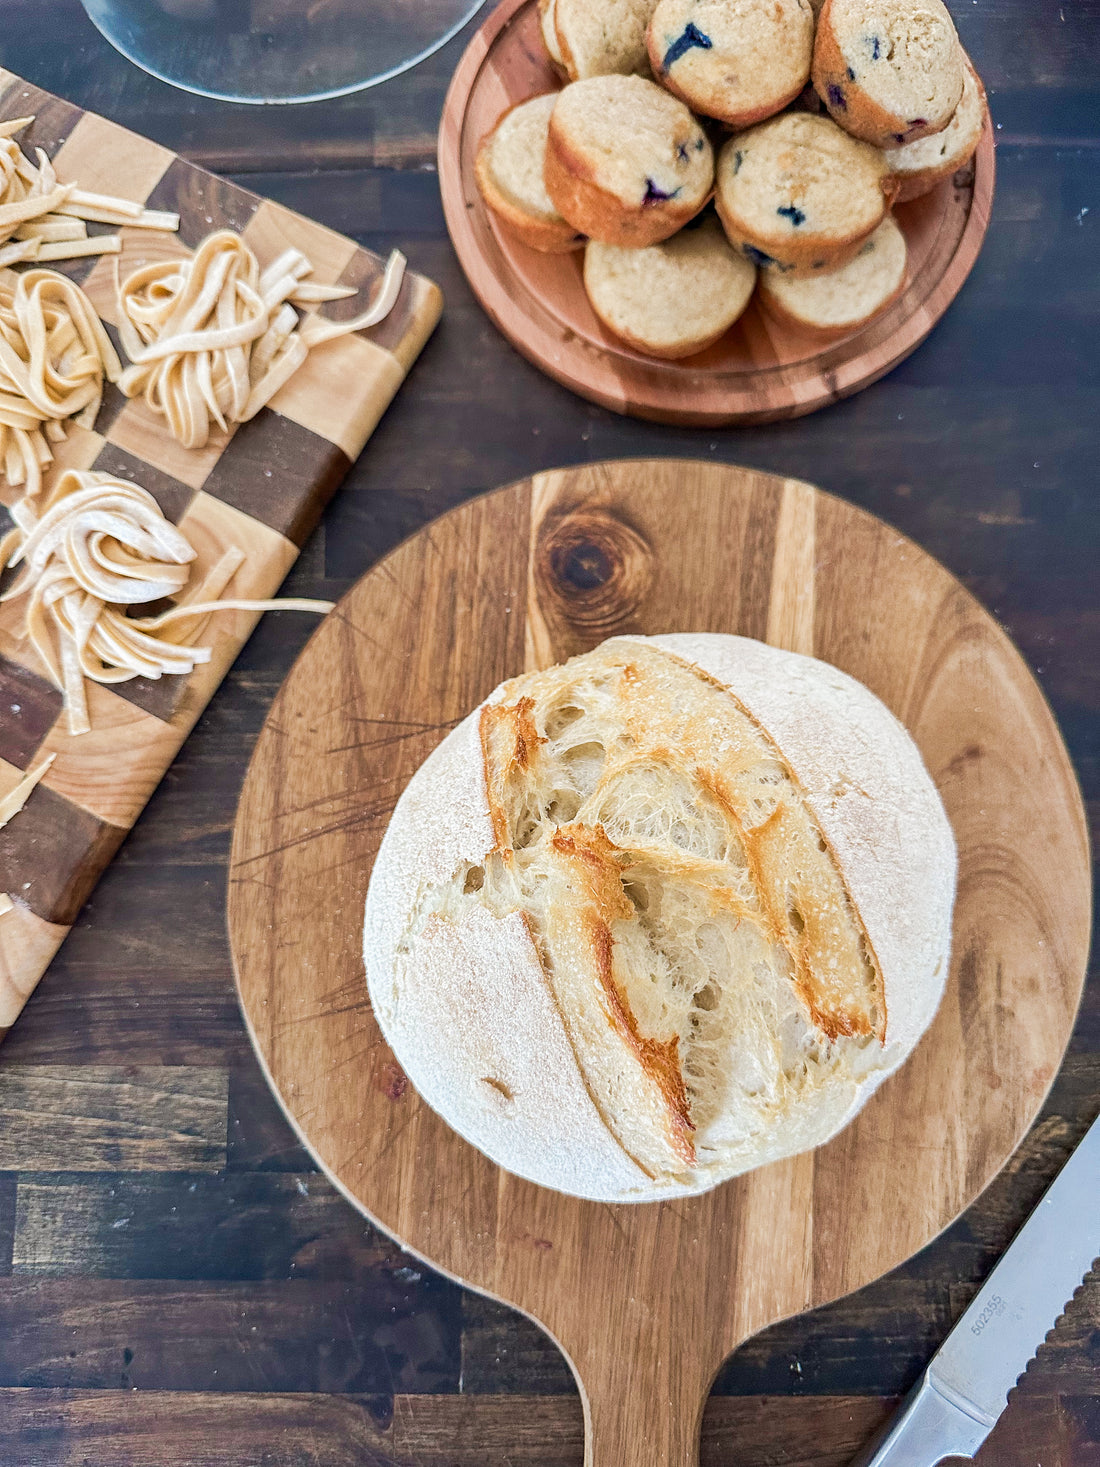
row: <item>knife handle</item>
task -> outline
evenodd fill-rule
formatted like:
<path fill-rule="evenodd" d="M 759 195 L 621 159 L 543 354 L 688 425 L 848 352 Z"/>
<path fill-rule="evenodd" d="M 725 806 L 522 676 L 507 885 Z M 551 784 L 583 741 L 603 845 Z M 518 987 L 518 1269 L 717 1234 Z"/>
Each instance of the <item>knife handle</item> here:
<path fill-rule="evenodd" d="M 947 1456 L 972 1457 L 993 1427 L 977 1420 L 939 1392 L 926 1372 L 878 1438 L 852 1461 L 851 1467 L 933 1467 Z"/>

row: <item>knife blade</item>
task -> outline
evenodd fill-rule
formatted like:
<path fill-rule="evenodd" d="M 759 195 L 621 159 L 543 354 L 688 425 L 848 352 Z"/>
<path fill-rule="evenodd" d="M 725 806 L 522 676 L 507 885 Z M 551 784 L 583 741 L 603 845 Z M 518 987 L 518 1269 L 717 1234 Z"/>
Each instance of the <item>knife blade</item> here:
<path fill-rule="evenodd" d="M 1009 1247 L 929 1365 L 920 1381 L 878 1441 L 856 1459 L 852 1467 L 932 1467 L 948 1455 L 972 1456 L 982 1444 L 1006 1406 L 1009 1393 L 1100 1254 L 1100 1121 L 1098 1117 Z"/>

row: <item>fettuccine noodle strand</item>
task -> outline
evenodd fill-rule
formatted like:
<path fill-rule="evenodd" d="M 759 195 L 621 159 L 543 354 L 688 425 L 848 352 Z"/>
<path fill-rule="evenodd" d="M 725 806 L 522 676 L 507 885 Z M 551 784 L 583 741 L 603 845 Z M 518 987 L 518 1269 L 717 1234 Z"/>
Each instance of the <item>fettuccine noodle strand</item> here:
<path fill-rule="evenodd" d="M 253 418 L 304 362 L 310 350 L 336 338 L 378 324 L 392 310 L 400 292 L 406 261 L 399 251 L 391 253 L 377 298 L 368 311 L 346 321 L 332 321 L 310 315 L 302 322 L 294 308 L 355 295 L 354 288 L 317 285 L 306 280 L 313 267 L 297 249 L 289 249 L 263 271 L 248 244 L 230 230 L 208 235 L 190 259 L 155 264 L 137 270 L 119 285 L 120 331 L 123 346 L 133 365 L 125 369 L 119 384 L 128 396 L 142 395 L 150 408 L 165 419 L 170 434 L 187 448 L 203 448 L 214 426 L 224 429 Z"/>
<path fill-rule="evenodd" d="M 285 609 L 324 613 L 332 609 L 331 602 L 290 598 L 271 600 L 218 599 L 245 558 L 240 549 L 230 548 L 189 597 L 158 616 L 128 616 L 125 608 L 182 595 L 197 554 L 180 529 L 167 520 L 154 498 L 136 485 L 102 473 L 69 470 L 44 497 L 37 515 L 25 500 L 15 507 L 16 527 L 0 544 L 0 567 L 23 565 L 22 575 L 0 600 L 27 595 L 26 633 L 53 681 L 65 694 L 70 733 L 79 735 L 90 728 L 84 679 L 110 685 L 141 676 L 155 679 L 165 674 L 187 674 L 211 658 L 211 648 L 195 644 L 210 616 L 219 611 Z"/>
<path fill-rule="evenodd" d="M 49 444 L 65 438 L 65 421 L 71 417 L 81 426 L 92 429 L 101 402 L 104 379 L 118 381 L 123 368 L 91 302 L 74 282 L 51 270 L 34 269 L 15 277 L 13 284 L 0 279 L 0 467 L 11 486 L 26 485 L 25 494 L 32 499 L 41 491 L 41 469 L 53 459 Z"/>
<path fill-rule="evenodd" d="M 0 267 L 23 261 L 49 261 L 107 253 L 118 254 L 122 245 L 118 234 L 89 237 L 85 221 L 174 232 L 179 226 L 179 214 L 148 209 L 127 199 L 90 192 L 58 180 L 52 162 L 41 148 L 36 149 L 37 166 L 23 153 L 13 137 L 35 120 L 30 116 L 0 122 Z"/>

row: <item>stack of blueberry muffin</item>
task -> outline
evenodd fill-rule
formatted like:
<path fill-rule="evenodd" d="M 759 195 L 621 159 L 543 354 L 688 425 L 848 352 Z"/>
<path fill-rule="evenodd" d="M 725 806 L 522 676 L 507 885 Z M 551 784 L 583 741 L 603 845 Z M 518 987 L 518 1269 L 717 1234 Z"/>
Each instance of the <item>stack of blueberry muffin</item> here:
<path fill-rule="evenodd" d="M 942 0 L 676 0 L 540 0 L 542 37 L 565 87 L 512 107 L 482 142 L 477 161 L 477 181 L 486 202 L 505 226 L 538 251 L 584 250 L 584 284 L 593 308 L 609 330 L 643 352 L 669 359 L 691 355 L 718 340 L 744 310 L 757 285 L 762 305 L 772 316 L 825 339 L 849 334 L 883 310 L 902 291 L 907 249 L 890 205 L 924 194 L 971 159 L 986 122 L 986 99 Z"/>

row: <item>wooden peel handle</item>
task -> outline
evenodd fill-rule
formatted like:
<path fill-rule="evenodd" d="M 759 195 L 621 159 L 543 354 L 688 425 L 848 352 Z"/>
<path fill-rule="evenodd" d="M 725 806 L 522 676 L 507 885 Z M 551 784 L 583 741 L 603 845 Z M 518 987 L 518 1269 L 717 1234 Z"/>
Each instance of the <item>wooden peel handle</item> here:
<path fill-rule="evenodd" d="M 619 1409 L 630 1405 L 629 1399 L 615 1403 L 616 1409 L 608 1412 L 585 1410 L 585 1467 L 698 1467 L 699 1459 L 700 1425 L 702 1412 L 677 1419 L 670 1415 L 662 1432 L 651 1433 L 648 1420 Z M 652 1415 L 653 1400 L 646 1401 L 646 1418 Z"/>
<path fill-rule="evenodd" d="M 606 1341 L 608 1357 L 597 1366 L 598 1384 L 591 1390 L 592 1372 L 583 1378 L 581 1393 L 584 1404 L 585 1434 L 585 1467 L 698 1467 L 701 1423 L 710 1382 L 686 1374 L 696 1362 L 685 1359 L 669 1362 L 669 1347 L 685 1344 L 654 1336 L 650 1349 L 633 1349 L 624 1341 Z"/>

